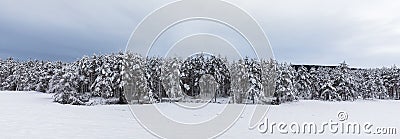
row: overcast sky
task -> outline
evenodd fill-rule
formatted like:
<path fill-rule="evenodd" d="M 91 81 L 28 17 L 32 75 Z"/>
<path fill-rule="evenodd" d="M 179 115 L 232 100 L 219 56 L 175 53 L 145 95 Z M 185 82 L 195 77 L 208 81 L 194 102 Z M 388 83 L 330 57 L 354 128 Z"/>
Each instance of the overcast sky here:
<path fill-rule="evenodd" d="M 296 64 L 316 64 L 335 65 L 344 60 L 353 67 L 378 67 L 395 65 L 400 65 L 400 1 L 395 0 L 278 0 L 227 0 L 246 11 L 258 21 L 268 37 L 272 46 L 277 61 L 284 61 Z M 90 55 L 94 53 L 107 53 L 124 51 L 130 35 L 135 28 L 146 15 L 173 0 L 0 0 L 0 58 L 13 57 L 23 60 L 32 59 L 72 61 L 86 55 Z"/>

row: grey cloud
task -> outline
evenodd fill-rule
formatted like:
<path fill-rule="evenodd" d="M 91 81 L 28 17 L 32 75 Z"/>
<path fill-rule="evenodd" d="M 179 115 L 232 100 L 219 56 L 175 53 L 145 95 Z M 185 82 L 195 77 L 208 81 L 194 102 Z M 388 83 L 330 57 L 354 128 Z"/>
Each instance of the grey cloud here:
<path fill-rule="evenodd" d="M 90 55 L 94 53 L 107 53 L 123 51 L 130 34 L 134 28 L 146 14 L 153 9 L 148 9 L 154 1 L 149 2 L 139 7 L 140 1 L 131 1 L 127 0 L 121 1 L 102 1 L 94 0 L 72 1 L 61 0 L 61 1 L 46 0 L 30 1 L 19 0 L 11 1 L 6 0 L 0 2 L 0 31 L 1 40 L 0 45 L 0 57 L 3 58 L 12 56 L 22 60 L 25 60 L 30 58 L 34 59 L 57 60 L 72 61 L 85 55 Z"/>
<path fill-rule="evenodd" d="M 396 60 L 400 58 L 400 14 L 400 2 L 395 0 L 374 0 L 370 1 L 356 0 L 339 0 L 331 1 L 309 0 L 252 0 L 248 1 L 236 0 L 228 0 L 245 10 L 257 20 L 265 31 L 270 40 L 275 53 L 275 57 L 280 61 L 305 64 L 325 64 L 334 65 L 345 60 L 352 66 L 359 67 L 374 67 L 389 66 L 400 63 Z M 38 0 L 34 1 L 24 0 L 2 0 L 0 4 L 0 58 L 13 56 L 23 60 L 29 58 L 70 61 L 85 55 L 89 55 L 93 53 L 106 53 L 124 50 L 127 41 L 131 32 L 136 26 L 147 14 L 173 0 L 148 0 L 144 1 L 132 0 L 109 1 L 103 0 L 82 0 L 78 1 L 64 0 Z M 166 38 L 175 38 L 171 36 Z"/>
<path fill-rule="evenodd" d="M 400 9 L 400 2 L 392 0 L 385 0 L 381 1 L 375 0 L 371 1 L 349 0 L 328 1 L 310 0 L 293 1 L 289 0 L 273 0 L 269 1 L 260 1 L 245 4 L 244 8 L 248 10 L 260 22 L 270 38 L 277 60 L 286 61 L 297 63 L 316 64 L 326 64 L 333 65 L 345 60 L 352 66 L 359 67 L 374 67 L 389 66 L 395 64 L 400 64 L 397 60 L 400 56 L 394 56 L 395 54 L 388 56 L 389 53 L 383 51 L 379 54 L 375 53 L 376 49 L 391 51 L 398 55 L 400 51 L 398 51 L 400 42 L 396 39 L 400 34 L 400 23 L 398 22 Z"/>

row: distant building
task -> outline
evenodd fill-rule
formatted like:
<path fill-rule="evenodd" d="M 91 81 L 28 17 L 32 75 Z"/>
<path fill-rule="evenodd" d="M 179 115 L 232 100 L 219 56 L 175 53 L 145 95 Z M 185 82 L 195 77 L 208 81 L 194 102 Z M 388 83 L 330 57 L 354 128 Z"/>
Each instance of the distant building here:
<path fill-rule="evenodd" d="M 318 69 L 319 68 L 336 68 L 340 66 L 348 66 L 346 67 L 350 66 L 344 61 L 344 62 L 338 64 L 340 65 L 335 66 L 319 65 L 307 65 L 295 64 L 291 64 L 292 67 L 297 70 L 299 68 L 303 66 L 304 67 L 308 70 L 310 70 L 312 68 Z M 359 68 L 350 68 L 350 70 L 359 70 Z"/>

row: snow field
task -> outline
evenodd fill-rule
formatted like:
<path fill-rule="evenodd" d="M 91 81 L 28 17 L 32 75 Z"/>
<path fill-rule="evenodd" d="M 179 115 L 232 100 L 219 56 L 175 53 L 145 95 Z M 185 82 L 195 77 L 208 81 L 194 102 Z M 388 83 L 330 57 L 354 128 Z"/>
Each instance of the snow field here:
<path fill-rule="evenodd" d="M 82 106 L 64 105 L 52 102 L 52 95 L 35 92 L 12 92 L 6 91 L 0 93 L 0 138 L 29 138 L 33 139 L 62 138 L 100 139 L 125 138 L 139 139 L 156 138 L 138 124 L 132 115 L 127 105 L 110 105 Z M 400 107 L 400 101 L 390 100 L 359 100 L 352 102 L 310 101 L 303 101 L 287 103 L 276 106 L 272 106 L 267 116 L 270 122 L 283 122 L 287 123 L 296 122 L 314 122 L 317 124 L 331 120 L 338 121 L 337 112 L 344 111 L 348 113 L 348 121 L 361 123 L 368 122 L 373 124 L 377 127 L 397 127 L 397 133 L 400 129 L 400 113 L 398 110 Z M 284 135 L 276 132 L 273 134 L 268 133 L 264 134 L 259 133 L 258 129 L 249 130 L 248 127 L 254 105 L 248 105 L 242 116 L 235 125 L 219 138 L 239 139 L 246 138 L 264 139 L 265 138 L 280 138 L 284 139 L 291 138 L 305 138 L 309 139 L 318 138 L 347 138 L 351 139 L 358 138 L 398 138 L 400 134 L 394 135 L 347 135 L 326 133 L 318 135 L 311 134 L 292 134 Z M 155 104 L 167 115 L 185 122 L 206 120 L 219 113 L 220 109 L 224 105 L 218 104 L 209 104 L 203 109 L 190 112 L 182 110 L 170 103 Z"/>

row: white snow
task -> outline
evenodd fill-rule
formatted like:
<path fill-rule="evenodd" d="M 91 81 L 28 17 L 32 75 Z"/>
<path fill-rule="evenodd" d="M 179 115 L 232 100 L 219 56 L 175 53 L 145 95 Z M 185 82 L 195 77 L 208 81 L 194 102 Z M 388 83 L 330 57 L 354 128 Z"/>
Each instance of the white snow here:
<path fill-rule="evenodd" d="M 184 88 L 187 90 L 190 90 L 190 86 L 186 84 L 184 84 Z"/>
<path fill-rule="evenodd" d="M 128 105 L 113 105 L 81 106 L 63 105 L 52 102 L 52 95 L 35 92 L 7 92 L 0 92 L 0 138 L 11 138 L 50 139 L 77 138 L 84 139 L 91 138 L 95 139 L 108 138 L 130 138 L 134 139 L 155 138 L 137 123 L 131 114 Z M 340 110 L 349 113 L 349 121 L 358 122 L 369 122 L 379 127 L 397 127 L 397 135 L 367 135 L 363 134 L 359 135 L 334 135 L 329 133 L 321 135 L 312 135 L 295 134 L 283 135 L 279 133 L 269 134 L 271 133 L 262 134 L 255 130 L 249 130 L 248 127 L 254 105 L 248 106 L 244 113 L 236 124 L 219 138 L 235 139 L 250 138 L 260 139 L 269 138 L 305 138 L 309 139 L 318 138 L 339 138 L 343 139 L 347 138 L 351 139 L 356 138 L 398 138 L 400 129 L 400 101 L 390 100 L 359 100 L 354 102 L 335 102 L 313 101 L 302 101 L 282 104 L 278 106 L 272 106 L 267 116 L 270 122 L 283 122 L 287 123 L 296 122 L 313 122 L 317 123 L 328 122 L 328 120 L 337 120 L 337 114 Z M 183 114 L 179 107 L 173 107 L 171 103 L 156 104 L 167 113 L 180 117 L 184 120 L 188 120 L 191 116 L 200 120 L 210 117 L 219 113 L 218 109 L 224 105 L 218 104 L 212 104 L 206 105 L 212 110 L 201 110 Z"/>
<path fill-rule="evenodd" d="M 50 139 L 77 138 L 82 139 L 91 138 L 95 139 L 108 138 L 129 138 L 134 139 L 143 138 L 151 138 L 152 136 L 139 125 L 132 116 L 127 105 L 80 106 L 64 105 L 52 102 L 52 95 L 36 92 L 0 92 L 0 138 L 4 139 L 9 138 L 13 138 Z"/>

